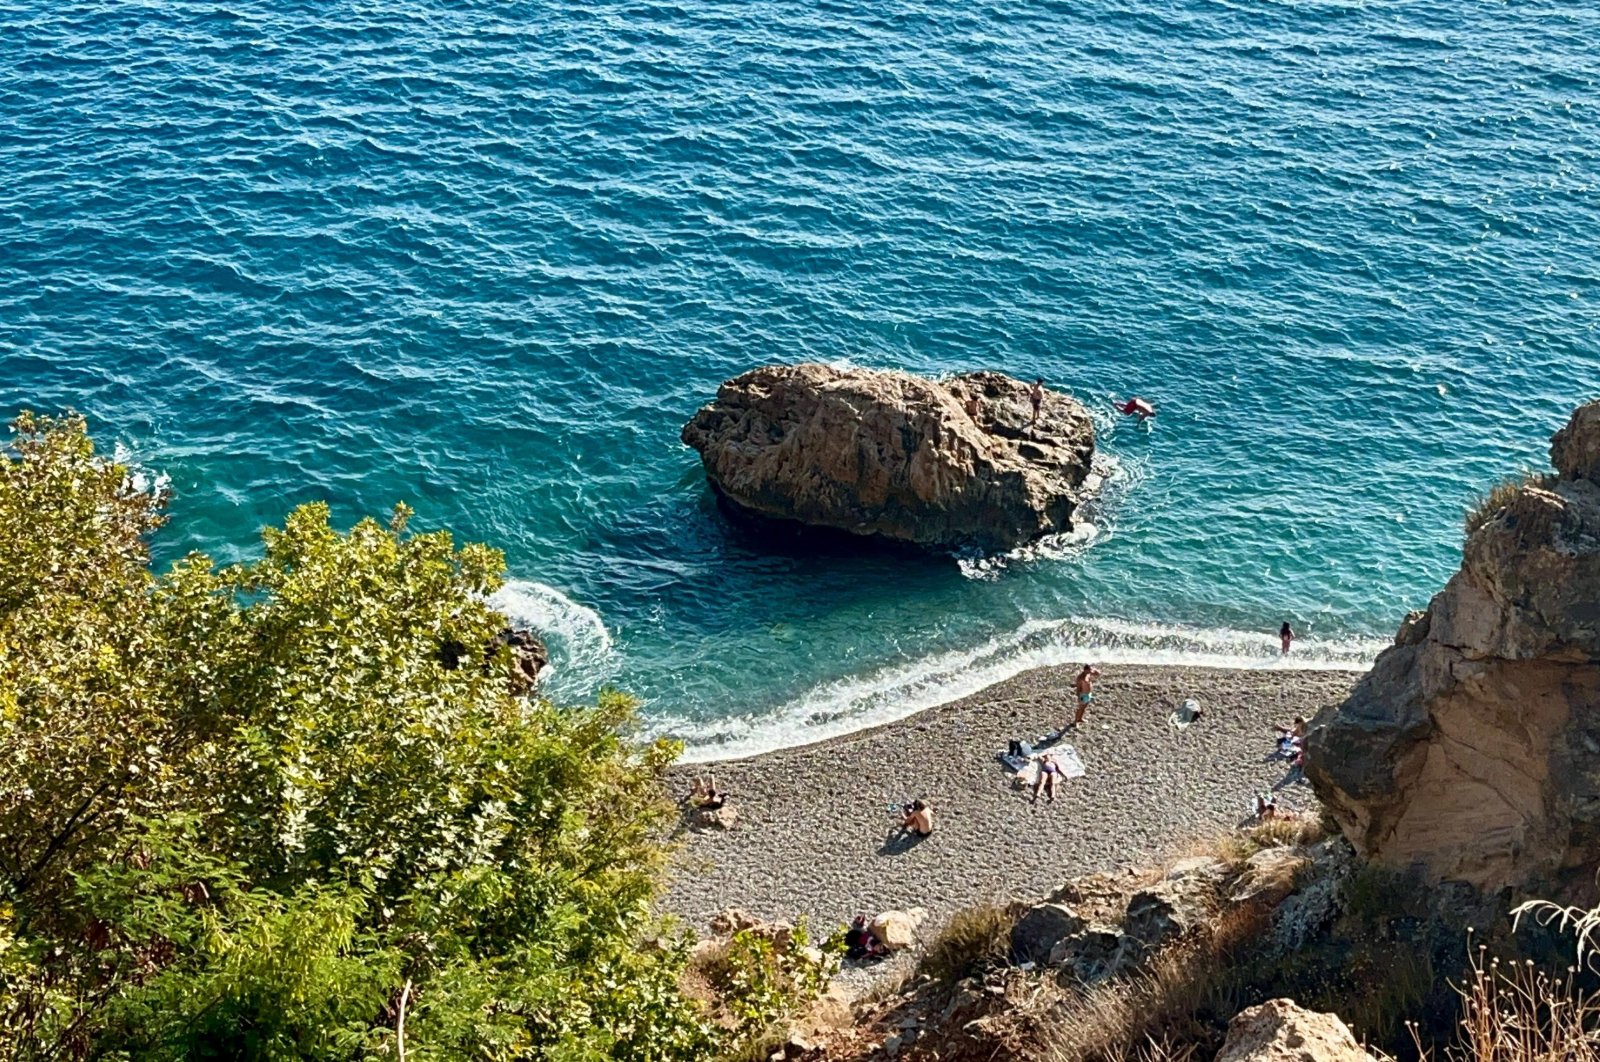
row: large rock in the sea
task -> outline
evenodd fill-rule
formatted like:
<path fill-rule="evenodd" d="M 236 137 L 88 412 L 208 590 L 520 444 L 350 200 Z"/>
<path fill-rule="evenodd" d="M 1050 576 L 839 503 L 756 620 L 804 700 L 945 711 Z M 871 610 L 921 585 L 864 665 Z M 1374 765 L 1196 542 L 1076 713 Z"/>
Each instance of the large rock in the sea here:
<path fill-rule="evenodd" d="M 1372 1056 L 1359 1046 L 1349 1028 L 1336 1014 L 1309 1011 L 1288 999 L 1275 999 L 1240 1012 L 1229 1024 L 1226 1040 L 1214 1062 L 1372 1062 Z"/>
<path fill-rule="evenodd" d="M 1423 613 L 1406 617 L 1394 646 L 1385 651 L 1343 704 L 1314 718 L 1306 746 L 1306 773 L 1318 795 L 1358 850 L 1372 860 L 1399 869 L 1419 867 L 1432 879 L 1462 880 L 1480 887 L 1562 887 L 1568 879 L 1591 878 L 1600 856 L 1600 401 L 1581 407 L 1553 440 L 1551 451 L 1557 474 L 1534 477 L 1494 496 L 1493 507 L 1466 540 L 1462 567 Z"/>
<path fill-rule="evenodd" d="M 905 373 L 802 364 L 755 369 L 723 384 L 715 402 L 701 409 L 683 429 L 682 440 L 700 453 L 711 485 L 740 510 L 767 518 L 939 548 L 1007 549 L 1072 527 L 1073 513 L 1098 480 L 1090 473 L 1095 439 L 1089 413 L 1072 398 L 1046 390 L 1037 423 L 1033 423 L 1028 384 L 994 372 L 977 372 L 938 382 Z"/>

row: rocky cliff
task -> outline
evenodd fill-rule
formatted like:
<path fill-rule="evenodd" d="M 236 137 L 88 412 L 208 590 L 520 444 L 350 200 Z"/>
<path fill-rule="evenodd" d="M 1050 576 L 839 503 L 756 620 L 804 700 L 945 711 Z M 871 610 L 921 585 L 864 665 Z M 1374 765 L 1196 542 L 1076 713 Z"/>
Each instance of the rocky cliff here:
<path fill-rule="evenodd" d="M 1481 887 L 1559 887 L 1566 878 L 1588 879 L 1600 858 L 1600 401 L 1580 407 L 1551 443 L 1554 475 L 1532 476 L 1496 491 L 1471 522 L 1461 569 L 1424 611 L 1407 616 L 1395 640 L 1344 703 L 1314 719 L 1307 741 L 1306 773 L 1318 795 L 1360 852 L 1383 866 L 1422 869 L 1429 878 L 1465 881 Z"/>
<path fill-rule="evenodd" d="M 1035 421 L 1027 384 L 998 373 L 980 372 L 938 382 L 903 373 L 804 364 L 756 369 L 721 385 L 715 402 L 700 410 L 683 430 L 682 440 L 700 453 L 711 484 L 738 508 L 758 516 L 931 547 L 1001 551 L 1071 527 L 1073 514 L 1096 480 L 1090 473 L 1095 440 L 1088 412 L 1070 397 L 1046 391 Z"/>

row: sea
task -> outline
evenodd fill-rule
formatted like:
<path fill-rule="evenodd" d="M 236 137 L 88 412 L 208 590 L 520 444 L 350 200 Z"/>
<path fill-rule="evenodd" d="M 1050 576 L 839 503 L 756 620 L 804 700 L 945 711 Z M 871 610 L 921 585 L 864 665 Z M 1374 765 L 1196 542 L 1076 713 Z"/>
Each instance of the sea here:
<path fill-rule="evenodd" d="M 153 545 L 160 565 L 195 549 L 226 563 L 259 554 L 259 531 L 305 501 L 327 500 L 341 525 L 409 502 L 417 523 L 504 549 L 509 579 L 494 601 L 552 644 L 551 695 L 577 703 L 612 685 L 638 696 L 647 732 L 682 737 L 690 758 L 748 754 L 895 719 L 1036 666 L 1083 661 L 1275 668 L 1280 622 L 1300 632 L 1290 665 L 1362 668 L 1458 566 L 1463 512 L 1500 477 L 1546 464 L 1547 438 L 1578 402 L 1600 396 L 1600 3 L 1538 0 L 973 0 L 572 0 L 0 0 L 0 412 L 81 410 L 105 449 L 171 485 L 173 521 Z M 1074 534 L 1002 556 L 908 555 L 750 532 L 721 514 L 679 429 L 725 379 L 758 365 L 802 360 L 939 375 L 988 368 L 1045 381 L 1088 405 L 1115 474 Z M 1112 400 L 1136 393 L 1161 409 L 1150 432 L 1113 415 Z"/>

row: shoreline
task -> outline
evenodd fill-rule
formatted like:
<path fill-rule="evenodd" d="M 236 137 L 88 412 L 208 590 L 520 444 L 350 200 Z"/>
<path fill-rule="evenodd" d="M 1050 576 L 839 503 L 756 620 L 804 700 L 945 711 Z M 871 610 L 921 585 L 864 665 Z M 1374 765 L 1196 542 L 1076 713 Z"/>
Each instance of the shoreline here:
<path fill-rule="evenodd" d="M 734 906 L 766 919 L 806 918 L 823 933 L 861 912 L 920 905 L 936 925 L 956 909 L 982 901 L 1039 898 L 1076 874 L 1142 865 L 1246 819 L 1253 792 L 1279 786 L 1281 808 L 1312 811 L 1316 803 L 1305 783 L 1287 778 L 1286 764 L 1272 755 L 1272 726 L 1344 699 L 1361 670 L 1234 669 L 1164 665 L 1107 666 L 1084 726 L 1061 739 L 1078 750 L 1088 774 L 1065 782 L 1054 804 L 1031 804 L 996 758 L 1011 737 L 1030 740 L 1071 720 L 1075 666 L 1032 668 L 961 698 L 865 729 L 737 759 L 679 764 L 668 775 L 674 798 L 685 794 L 694 775 L 713 773 L 740 817 L 730 831 L 686 832 L 661 908 L 704 930 L 713 914 Z M 885 846 L 894 822 L 889 807 L 925 793 L 935 809 L 935 834 L 908 846 Z M 1189 696 L 1201 702 L 1207 716 L 1182 732 L 1167 725 L 1168 714 Z"/>

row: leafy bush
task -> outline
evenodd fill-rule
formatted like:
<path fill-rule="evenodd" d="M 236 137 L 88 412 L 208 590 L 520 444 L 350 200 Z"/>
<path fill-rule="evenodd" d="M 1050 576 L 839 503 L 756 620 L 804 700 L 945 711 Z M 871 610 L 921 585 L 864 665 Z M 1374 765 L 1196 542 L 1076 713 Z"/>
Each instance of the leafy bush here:
<path fill-rule="evenodd" d="M 324 505 L 305 505 L 265 534 L 261 560 L 222 568 L 194 554 L 157 576 L 148 569 L 147 538 L 164 522 L 163 500 L 94 450 L 81 420 L 21 417 L 0 457 L 0 854 L 0 1058 L 259 1059 L 692 1059 L 714 1052 L 720 1034 L 677 986 L 688 943 L 649 914 L 665 856 L 662 775 L 677 749 L 633 740 L 633 702 L 614 692 L 578 709 L 512 696 L 500 617 L 483 602 L 503 573 L 498 551 L 407 530 L 408 509 L 337 532 Z M 781 986 L 752 986 L 767 1007 Z"/>
<path fill-rule="evenodd" d="M 720 1017 L 732 1033 L 730 1043 L 736 1047 L 760 1041 L 802 1002 L 816 998 L 837 970 L 844 948 L 842 932 L 815 946 L 804 923 L 775 934 L 746 928 L 736 932 L 704 961 L 701 973 L 716 991 Z"/>

